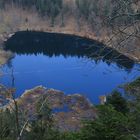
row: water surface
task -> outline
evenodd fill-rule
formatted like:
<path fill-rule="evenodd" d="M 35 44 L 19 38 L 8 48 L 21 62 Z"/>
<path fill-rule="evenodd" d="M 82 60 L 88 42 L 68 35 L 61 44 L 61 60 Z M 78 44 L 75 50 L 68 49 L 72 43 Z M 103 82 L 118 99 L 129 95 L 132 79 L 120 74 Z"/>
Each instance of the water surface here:
<path fill-rule="evenodd" d="M 103 45 L 95 41 L 82 38 L 76 36 L 72 36 L 60 34 L 56 34 L 35 32 L 18 32 L 11 38 L 6 42 L 6 50 L 10 50 L 15 53 L 15 57 L 7 64 L 2 67 L 3 75 L 0 80 L 4 84 L 8 86 L 8 87 L 15 86 L 17 90 L 17 96 L 20 96 L 26 89 L 30 89 L 36 86 L 41 85 L 46 86 L 44 87 L 52 88 L 64 91 L 66 94 L 70 94 L 79 93 L 87 97 L 94 103 L 99 103 L 99 95 L 105 95 L 109 93 L 120 85 L 133 80 L 139 76 L 140 74 L 139 70 L 140 66 L 128 58 L 124 56 L 113 50 L 113 51 L 109 48 L 105 49 Z"/>

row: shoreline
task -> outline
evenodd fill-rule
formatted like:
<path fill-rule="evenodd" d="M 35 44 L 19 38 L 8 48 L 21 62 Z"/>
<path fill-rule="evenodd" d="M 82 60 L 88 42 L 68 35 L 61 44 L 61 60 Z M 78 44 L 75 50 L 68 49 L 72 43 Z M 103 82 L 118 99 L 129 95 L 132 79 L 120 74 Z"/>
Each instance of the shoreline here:
<path fill-rule="evenodd" d="M 137 63 L 140 63 L 140 58 L 139 58 L 133 54 L 119 50 L 113 47 L 107 46 L 106 43 L 106 38 L 103 38 L 97 37 L 93 35 L 94 33 L 93 34 L 85 32 L 87 33 L 84 33 L 84 31 L 80 31 L 78 32 L 74 31 L 74 32 L 69 31 L 57 30 L 59 31 L 50 29 L 42 30 L 38 30 L 32 29 L 26 28 L 28 29 L 13 31 L 15 32 L 6 32 L 2 34 L 0 34 L 0 46 L 2 49 L 4 42 L 5 42 L 10 38 L 17 32 L 22 31 L 34 31 L 36 32 L 55 33 L 69 35 L 80 37 L 81 37 L 92 40 L 105 45 L 106 46 L 111 48 L 115 50 L 124 55 L 133 60 Z"/>
<path fill-rule="evenodd" d="M 23 9 L 19 7 L 7 5 L 4 9 L 0 9 L 0 15 L 1 19 L 0 26 L 0 45 L 2 44 L 8 39 L 15 33 L 19 31 L 38 31 L 54 33 L 61 33 L 71 35 L 75 35 L 81 37 L 83 37 L 97 41 L 103 44 L 116 50 L 122 54 L 123 54 L 137 62 L 140 62 L 140 52 L 139 47 L 140 43 L 139 39 L 134 38 L 127 41 L 123 43 L 123 47 L 119 47 L 118 44 L 119 39 L 121 39 L 121 36 L 114 37 L 114 33 L 113 33 L 112 29 L 104 25 L 102 25 L 99 21 L 99 26 L 98 24 L 94 24 L 92 25 L 88 22 L 83 17 L 79 18 L 76 17 L 74 11 L 70 11 L 67 13 L 63 15 L 63 25 L 62 23 L 62 19 L 61 15 L 58 15 L 55 19 L 53 24 L 52 26 L 51 19 L 49 16 L 43 17 L 34 9 Z M 72 1 L 70 4 L 75 5 Z M 131 32 L 131 27 L 130 30 Z M 109 40 L 111 39 L 112 41 Z"/>

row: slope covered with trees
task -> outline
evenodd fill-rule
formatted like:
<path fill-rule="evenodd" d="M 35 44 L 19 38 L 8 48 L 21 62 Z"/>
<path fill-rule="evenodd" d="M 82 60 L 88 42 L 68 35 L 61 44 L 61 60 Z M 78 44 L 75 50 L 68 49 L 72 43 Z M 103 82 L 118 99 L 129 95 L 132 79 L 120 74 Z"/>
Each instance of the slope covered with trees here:
<path fill-rule="evenodd" d="M 138 46 L 139 44 L 140 30 L 139 26 L 140 22 L 140 4 L 139 0 L 121 0 L 119 1 L 109 0 L 53 0 L 0 0 L 0 12 L 1 10 L 0 18 L 1 22 L 0 23 L 0 32 L 8 32 L 8 30 L 12 30 L 16 31 L 20 30 L 31 29 L 37 30 L 39 29 L 44 31 L 49 30 L 55 32 L 61 32 L 74 34 L 84 36 L 101 41 L 104 41 L 106 45 L 113 47 L 117 49 L 122 52 L 132 54 L 131 56 L 135 56 L 139 58 L 139 50 Z M 131 46 L 135 46 L 132 48 Z"/>
<path fill-rule="evenodd" d="M 100 1 L 92 0 L 69 0 L 71 1 L 65 0 L 29 0 L 31 1 L 25 0 L 1 0 L 0 5 L 1 8 L 5 8 L 6 4 L 8 4 L 12 6 L 15 5 L 22 8 L 35 8 L 41 15 L 48 16 L 54 18 L 61 13 L 65 14 L 70 10 L 75 10 L 77 15 L 78 15 L 78 18 L 83 17 L 91 22 L 96 22 L 96 18 L 99 17 L 100 17 L 100 19 L 104 20 L 104 18 L 108 17 L 111 19 L 112 23 L 121 23 L 126 24 L 132 22 L 132 20 L 139 19 L 140 17 L 139 10 L 140 10 L 138 6 L 137 8 L 138 0 L 127 0 L 123 1 L 105 0 L 107 1 L 99 0 Z M 119 20 L 115 21 L 114 19 L 118 18 L 117 17 L 122 20 Z M 70 1 L 74 5 L 68 5 Z M 65 9 L 65 12 L 62 10 Z"/>

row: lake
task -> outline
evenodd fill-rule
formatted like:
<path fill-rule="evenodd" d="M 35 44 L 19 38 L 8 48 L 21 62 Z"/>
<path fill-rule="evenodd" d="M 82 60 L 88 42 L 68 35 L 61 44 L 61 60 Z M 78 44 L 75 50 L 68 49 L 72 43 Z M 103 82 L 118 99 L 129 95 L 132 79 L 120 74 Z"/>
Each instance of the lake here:
<path fill-rule="evenodd" d="M 89 98 L 89 100 L 96 104 L 99 103 L 99 96 L 108 94 L 119 86 L 133 80 L 139 76 L 140 76 L 140 70 L 139 72 L 140 65 L 131 60 L 127 57 L 122 55 L 116 51 L 110 48 L 106 47 L 102 44 L 96 41 L 76 36 L 61 34 L 53 33 L 49 33 L 30 31 L 21 31 L 23 32 L 18 32 L 5 42 L 5 50 L 10 50 L 15 54 L 14 58 L 10 60 L 7 64 L 3 65 L 2 68 L 3 76 L 0 77 L 0 82 L 5 85 L 9 87 L 14 86 L 16 89 L 16 96 L 18 97 L 22 95 L 25 90 L 30 89 L 38 85 L 42 85 L 48 88 L 52 88 L 64 91 L 66 94 L 70 94 L 79 93 Z"/>

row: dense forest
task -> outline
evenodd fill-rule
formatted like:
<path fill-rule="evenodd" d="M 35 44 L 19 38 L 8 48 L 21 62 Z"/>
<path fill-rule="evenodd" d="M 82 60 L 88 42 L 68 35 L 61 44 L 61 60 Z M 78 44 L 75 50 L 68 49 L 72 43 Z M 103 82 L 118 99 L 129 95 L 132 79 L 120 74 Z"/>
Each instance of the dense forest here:
<path fill-rule="evenodd" d="M 29 0 L 31 1 L 25 0 L 1 0 L 0 3 L 0 7 L 3 8 L 8 4 L 12 6 L 15 5 L 22 8 L 27 8 L 27 9 L 31 8 L 35 8 L 42 16 L 48 16 L 52 18 L 54 20 L 55 17 L 60 14 L 63 16 L 65 14 L 70 11 L 75 10 L 78 17 L 83 17 L 91 23 L 96 22 L 98 16 L 100 19 L 104 20 L 105 17 L 109 17 L 110 18 L 112 22 L 110 23 L 112 24 L 115 22 L 121 22 L 124 24 L 126 24 L 132 22 L 132 21 L 140 18 L 139 10 L 140 10 L 137 6 L 138 0 L 126 0 L 122 2 L 123 1 L 107 0 L 106 1 L 100 0 L 99 1 L 93 0 L 74 0 L 76 1 L 71 0 L 71 4 L 69 0 Z M 116 21 L 114 20 L 118 18 L 120 18 Z M 73 5 L 69 5 L 72 4 L 73 2 Z"/>

